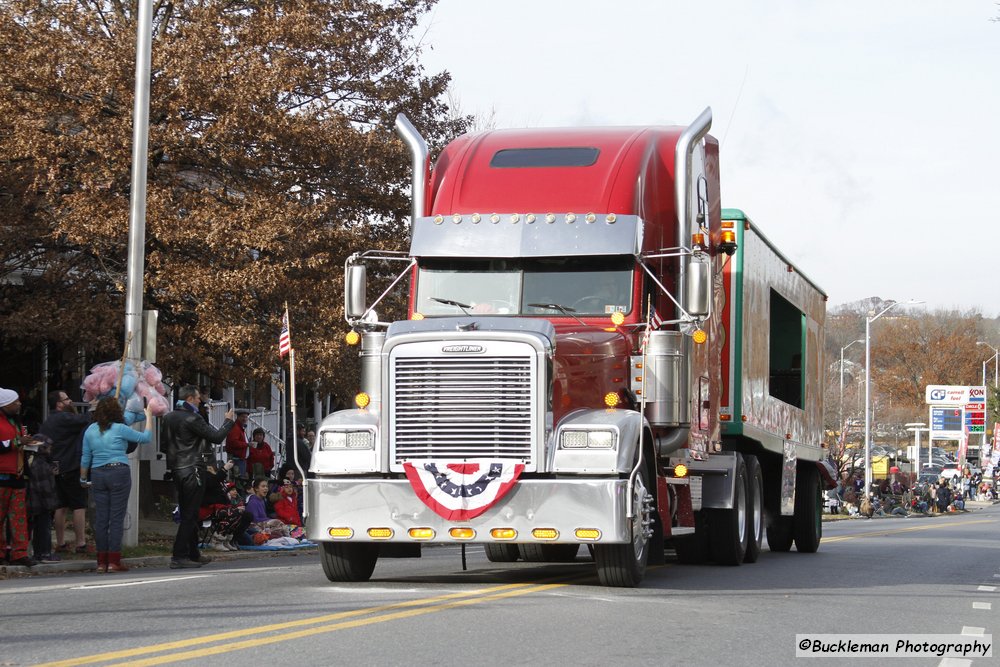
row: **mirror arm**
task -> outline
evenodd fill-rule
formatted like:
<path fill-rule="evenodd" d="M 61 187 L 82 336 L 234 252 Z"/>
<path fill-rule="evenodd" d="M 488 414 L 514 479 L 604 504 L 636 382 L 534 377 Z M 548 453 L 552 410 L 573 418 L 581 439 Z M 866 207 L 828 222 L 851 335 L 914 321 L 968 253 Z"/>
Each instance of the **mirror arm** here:
<path fill-rule="evenodd" d="M 384 256 L 377 256 L 376 259 L 391 261 L 396 260 L 407 259 L 409 264 L 400 272 L 392 282 L 372 304 L 366 308 L 361 317 L 353 320 L 347 317 L 346 308 L 345 309 L 345 321 L 353 327 L 365 328 L 369 323 L 364 322 L 364 319 L 409 272 L 416 264 L 416 259 L 412 257 Z M 348 258 L 345 268 L 345 278 L 347 274 L 347 267 L 354 263 L 356 264 L 363 255 L 359 255 L 355 254 Z M 387 323 L 376 322 L 375 325 L 387 325 Z"/>

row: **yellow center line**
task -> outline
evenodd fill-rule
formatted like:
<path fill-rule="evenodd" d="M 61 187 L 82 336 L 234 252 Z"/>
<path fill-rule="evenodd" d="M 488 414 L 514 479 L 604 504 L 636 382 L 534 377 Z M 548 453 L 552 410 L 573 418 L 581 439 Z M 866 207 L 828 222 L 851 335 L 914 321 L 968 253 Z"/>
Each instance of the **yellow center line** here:
<path fill-rule="evenodd" d="M 336 621 L 348 618 L 425 605 L 432 605 L 460 598 L 479 596 L 497 591 L 504 591 L 499 595 L 517 594 L 518 590 L 530 587 L 534 591 L 538 585 L 526 583 L 517 583 L 494 586 L 481 589 L 407 601 L 397 603 L 335 613 L 291 621 L 247 628 L 210 635 L 122 650 L 45 663 L 38 667 L 65 667 L 103 662 L 177 649 L 185 648 L 210 642 L 223 641 L 247 636 Z"/>
<path fill-rule="evenodd" d="M 545 591 L 550 589 L 570 585 L 566 583 L 555 583 L 522 588 L 484 596 L 457 600 L 435 605 L 405 610 L 367 618 L 358 619 L 271 636 L 252 639 L 139 660 L 132 660 L 117 664 L 139 667 L 157 665 L 191 659 L 210 656 L 283 641 L 288 641 L 329 632 L 360 627 L 377 623 L 407 618 L 490 601 Z"/>
<path fill-rule="evenodd" d="M 938 523 L 922 526 L 914 526 L 891 530 L 878 530 L 870 532 L 851 535 L 827 538 L 823 537 L 821 543 L 826 543 L 835 542 L 867 537 L 875 537 L 917 531 L 954 526 L 962 526 L 985 523 L 994 523 L 995 519 L 980 519 L 976 520 L 963 521 L 955 524 Z"/>

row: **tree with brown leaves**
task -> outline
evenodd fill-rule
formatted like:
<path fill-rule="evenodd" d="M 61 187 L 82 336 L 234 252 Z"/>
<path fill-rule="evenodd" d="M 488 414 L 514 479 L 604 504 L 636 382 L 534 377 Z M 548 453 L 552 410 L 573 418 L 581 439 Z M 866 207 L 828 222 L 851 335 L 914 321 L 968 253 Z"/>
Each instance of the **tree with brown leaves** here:
<path fill-rule="evenodd" d="M 347 254 L 367 247 L 398 248 L 407 234 L 409 159 L 392 130 L 395 113 L 404 111 L 436 147 L 462 130 L 467 120 L 450 116 L 444 102 L 448 73 L 427 75 L 419 63 L 420 45 L 411 36 L 418 20 L 435 0 L 269 0 L 159 0 L 154 3 L 144 307 L 160 310 L 158 365 L 175 377 L 220 370 L 223 357 L 233 358 L 233 376 L 267 378 L 277 364 L 276 343 L 284 301 L 289 303 L 300 380 L 336 391 L 342 376 L 342 265 Z M 120 349 L 123 333 L 136 22 L 135 4 L 113 0 L 5 0 L 0 3 L 0 279 L 0 336 L 27 349 L 45 339 L 107 352 Z"/>

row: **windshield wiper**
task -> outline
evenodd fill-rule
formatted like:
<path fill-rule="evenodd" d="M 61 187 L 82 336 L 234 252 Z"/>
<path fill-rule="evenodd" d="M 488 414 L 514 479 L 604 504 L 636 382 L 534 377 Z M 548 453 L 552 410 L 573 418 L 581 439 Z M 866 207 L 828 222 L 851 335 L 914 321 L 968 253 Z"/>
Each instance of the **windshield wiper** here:
<path fill-rule="evenodd" d="M 430 300 L 446 305 L 457 307 L 467 316 L 471 316 L 467 309 L 471 308 L 471 305 L 452 300 L 439 298 L 435 297 L 430 297 Z"/>
<path fill-rule="evenodd" d="M 573 318 L 582 325 L 587 325 L 580 318 L 575 315 L 576 310 L 573 308 L 554 303 L 531 303 L 527 306 L 534 308 L 540 308 L 556 310 L 563 314 Z"/>

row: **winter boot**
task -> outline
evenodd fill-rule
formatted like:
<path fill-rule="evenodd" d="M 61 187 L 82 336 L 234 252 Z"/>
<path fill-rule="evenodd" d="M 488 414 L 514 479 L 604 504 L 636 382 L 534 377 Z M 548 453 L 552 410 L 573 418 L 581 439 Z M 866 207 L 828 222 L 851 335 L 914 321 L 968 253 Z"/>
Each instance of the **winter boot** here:
<path fill-rule="evenodd" d="M 125 565 L 121 563 L 121 552 L 108 552 L 107 557 L 107 572 L 126 572 L 130 569 Z"/>
<path fill-rule="evenodd" d="M 108 570 L 108 553 L 99 551 L 97 554 L 97 573 L 106 573 Z"/>

